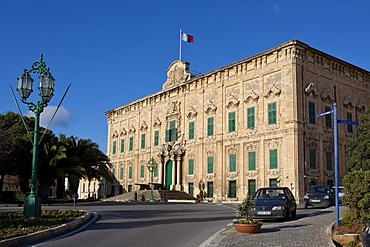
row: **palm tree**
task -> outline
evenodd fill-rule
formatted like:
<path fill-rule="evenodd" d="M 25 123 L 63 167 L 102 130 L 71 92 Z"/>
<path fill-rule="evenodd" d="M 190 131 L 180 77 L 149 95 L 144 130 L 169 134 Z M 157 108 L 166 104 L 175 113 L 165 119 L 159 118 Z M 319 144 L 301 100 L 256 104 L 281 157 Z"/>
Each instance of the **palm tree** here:
<path fill-rule="evenodd" d="M 69 178 L 71 181 L 71 189 L 75 192 L 77 192 L 78 185 L 81 178 L 88 179 L 88 188 L 90 188 L 90 183 L 94 178 L 100 180 L 102 177 L 109 181 L 112 181 L 111 173 L 110 172 L 111 164 L 109 163 L 109 159 L 103 152 L 99 150 L 98 144 L 93 142 L 89 139 L 79 139 L 73 136 L 71 136 L 68 138 L 63 137 L 63 142 L 67 143 L 67 161 L 73 164 L 77 164 L 81 169 L 81 176 L 77 176 L 73 178 L 69 176 Z"/>

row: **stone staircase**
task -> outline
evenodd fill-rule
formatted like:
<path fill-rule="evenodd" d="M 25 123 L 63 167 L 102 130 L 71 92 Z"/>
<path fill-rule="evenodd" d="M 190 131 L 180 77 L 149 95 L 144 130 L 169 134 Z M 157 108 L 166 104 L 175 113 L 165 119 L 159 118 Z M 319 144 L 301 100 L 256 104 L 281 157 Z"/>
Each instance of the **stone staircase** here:
<path fill-rule="evenodd" d="M 197 199 L 190 195 L 185 192 L 180 191 L 160 190 L 153 190 L 153 193 L 154 201 L 171 202 L 195 202 Z M 106 201 L 117 201 L 126 202 L 145 201 L 149 201 L 150 197 L 150 190 L 137 190 L 130 192 L 126 193 L 105 199 L 103 200 Z"/>

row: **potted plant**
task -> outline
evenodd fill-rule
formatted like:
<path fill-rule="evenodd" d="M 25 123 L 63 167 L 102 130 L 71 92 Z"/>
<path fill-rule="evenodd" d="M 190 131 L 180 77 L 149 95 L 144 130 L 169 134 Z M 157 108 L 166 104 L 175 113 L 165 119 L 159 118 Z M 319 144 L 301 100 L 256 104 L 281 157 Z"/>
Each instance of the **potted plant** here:
<path fill-rule="evenodd" d="M 234 222 L 234 226 L 238 233 L 243 234 L 251 234 L 259 232 L 263 223 L 260 221 L 256 221 L 251 218 L 251 215 L 254 209 L 255 205 L 255 204 L 251 197 L 248 195 L 243 201 L 242 203 L 237 206 L 237 210 L 240 216 L 238 220 Z"/>

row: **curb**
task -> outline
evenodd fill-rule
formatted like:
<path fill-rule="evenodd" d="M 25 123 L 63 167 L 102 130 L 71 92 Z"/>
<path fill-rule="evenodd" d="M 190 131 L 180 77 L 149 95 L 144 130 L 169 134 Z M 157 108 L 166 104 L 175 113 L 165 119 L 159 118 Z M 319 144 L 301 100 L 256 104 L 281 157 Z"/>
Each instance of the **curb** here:
<path fill-rule="evenodd" d="M 90 219 L 92 215 L 89 211 L 83 216 L 82 216 L 71 222 L 52 228 L 48 229 L 22 236 L 8 239 L 0 241 L 0 247 L 10 247 L 21 246 L 27 244 L 27 245 L 45 240 L 50 239 L 59 235 L 77 228 L 85 223 L 90 220 Z"/>

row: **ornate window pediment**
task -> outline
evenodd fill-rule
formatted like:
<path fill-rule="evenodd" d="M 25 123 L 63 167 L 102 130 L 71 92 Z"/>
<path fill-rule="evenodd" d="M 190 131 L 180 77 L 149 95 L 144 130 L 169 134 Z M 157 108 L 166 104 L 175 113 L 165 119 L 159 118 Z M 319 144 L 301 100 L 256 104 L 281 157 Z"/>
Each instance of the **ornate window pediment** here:
<path fill-rule="evenodd" d="M 316 85 L 312 83 L 308 83 L 310 84 L 305 88 L 305 91 L 306 95 L 310 95 L 314 97 L 317 97 L 318 96 L 317 89 Z"/>
<path fill-rule="evenodd" d="M 279 89 L 279 88 L 274 85 L 276 84 L 272 84 L 265 92 L 264 96 L 265 98 L 269 97 L 272 93 L 275 95 L 280 95 L 281 91 L 281 89 Z"/>
<path fill-rule="evenodd" d="M 140 130 L 143 131 L 145 131 L 148 127 L 145 121 L 143 121 L 140 126 Z"/>
<path fill-rule="evenodd" d="M 159 118 L 157 116 L 154 121 L 153 126 L 157 128 L 158 127 L 161 125 L 161 122 Z"/>
<path fill-rule="evenodd" d="M 244 100 L 244 102 L 246 102 L 251 99 L 252 101 L 260 99 L 259 98 L 259 97 L 257 93 L 253 90 L 247 90 L 246 92 L 246 96 Z"/>
<path fill-rule="evenodd" d="M 126 135 L 127 133 L 126 129 L 124 128 L 122 128 L 120 134 L 120 136 Z"/>
<path fill-rule="evenodd" d="M 363 99 L 360 99 L 357 104 L 356 107 L 356 109 L 362 112 L 364 112 L 366 107 L 366 105 Z"/>
<path fill-rule="evenodd" d="M 169 102 L 167 106 L 167 116 L 172 115 L 178 114 L 179 112 L 179 107 L 177 103 L 178 102 Z"/>
<path fill-rule="evenodd" d="M 343 104 L 346 108 L 347 107 L 353 108 L 354 106 L 352 97 L 350 95 L 346 95 L 343 100 Z"/>
<path fill-rule="evenodd" d="M 135 133 L 136 130 L 134 126 L 132 124 L 131 127 L 130 126 L 128 133 L 129 131 L 129 134 Z"/>
<path fill-rule="evenodd" d="M 325 101 L 333 102 L 334 100 L 333 94 L 331 90 L 330 91 L 329 87 L 324 87 L 326 88 L 322 91 L 321 96 L 322 100 Z"/>
<path fill-rule="evenodd" d="M 206 114 L 215 113 L 217 109 L 216 105 L 211 101 L 206 105 L 205 110 L 205 112 Z"/>
<path fill-rule="evenodd" d="M 185 115 L 189 118 L 192 118 L 197 116 L 197 112 L 194 108 L 193 106 L 190 106 L 187 114 Z"/>
<path fill-rule="evenodd" d="M 112 135 L 112 138 L 117 138 L 118 137 L 118 133 L 117 130 L 115 130 Z"/>
<path fill-rule="evenodd" d="M 226 107 L 230 108 L 231 107 L 235 106 L 236 108 L 239 104 L 239 101 L 234 94 L 231 94 L 227 100 L 226 105 Z"/>

